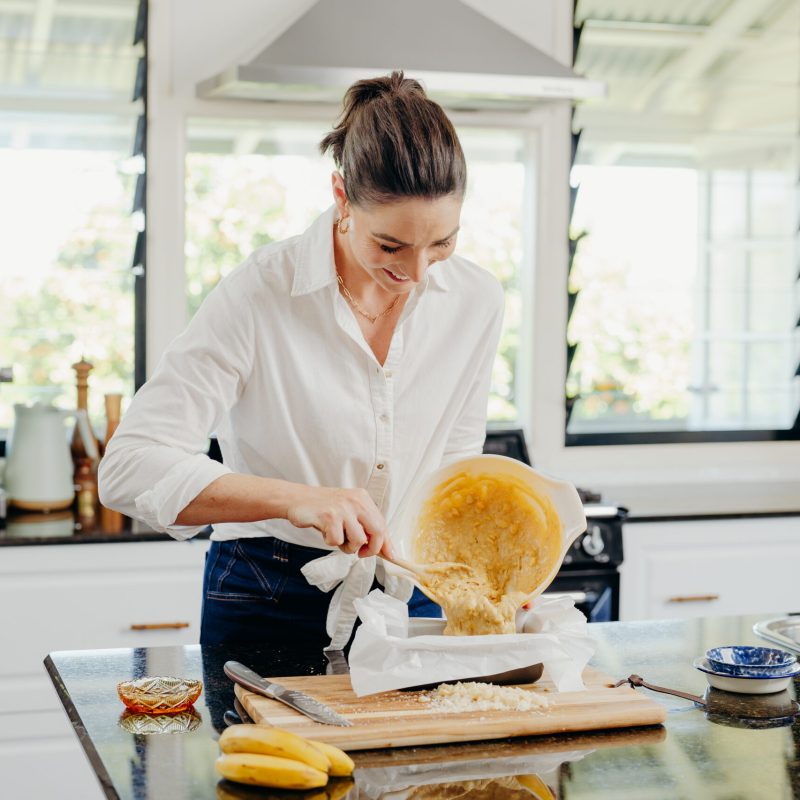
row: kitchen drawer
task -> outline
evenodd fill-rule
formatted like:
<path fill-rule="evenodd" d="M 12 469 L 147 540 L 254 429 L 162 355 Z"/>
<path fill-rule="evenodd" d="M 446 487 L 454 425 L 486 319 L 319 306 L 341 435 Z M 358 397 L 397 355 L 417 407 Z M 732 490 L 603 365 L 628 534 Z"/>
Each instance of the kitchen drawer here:
<path fill-rule="evenodd" d="M 38 743 L 55 740 L 66 739 L 73 739 L 79 748 L 77 752 L 83 752 L 64 708 L 60 705 L 58 709 L 38 712 L 28 711 L 21 713 L 8 713 L 0 714 L 0 748 L 11 749 L 12 745 L 33 747 Z"/>
<path fill-rule="evenodd" d="M 30 712 L 34 713 L 58 711 L 62 706 L 51 680 L 42 664 L 35 674 L 16 674 L 5 676 L 0 680 L 0 722 L 5 715 L 11 713 Z"/>
<path fill-rule="evenodd" d="M 797 566 L 800 562 L 800 517 L 785 517 L 655 523 L 638 523 L 625 526 L 625 559 L 621 578 L 621 616 L 622 620 L 697 617 L 708 615 L 770 613 L 800 610 L 800 592 L 797 580 Z"/>
<path fill-rule="evenodd" d="M 15 692 L 46 677 L 42 661 L 49 651 L 70 649 L 136 647 L 193 643 L 198 642 L 203 563 L 208 542 L 194 541 L 22 547 L 5 549 L 0 567 L 0 636 L 2 640 L 0 666 L 0 710 L 7 710 Z M 188 628 L 134 631 L 131 625 L 188 623 Z"/>
<path fill-rule="evenodd" d="M 16 714 L 0 714 L 0 773 L 3 785 L 3 796 L 34 800 L 57 798 L 61 800 L 100 800 L 105 796 L 63 708 L 49 712 Z"/>
<path fill-rule="evenodd" d="M 767 553 L 752 552 L 753 548 L 728 548 L 722 554 L 716 548 L 696 549 L 686 553 L 661 553 L 647 562 L 647 578 L 649 585 L 648 618 L 659 618 L 699 616 L 710 614 L 741 614 L 768 613 L 800 607 L 797 588 L 797 566 L 800 562 L 800 554 L 796 547 L 771 547 Z"/>

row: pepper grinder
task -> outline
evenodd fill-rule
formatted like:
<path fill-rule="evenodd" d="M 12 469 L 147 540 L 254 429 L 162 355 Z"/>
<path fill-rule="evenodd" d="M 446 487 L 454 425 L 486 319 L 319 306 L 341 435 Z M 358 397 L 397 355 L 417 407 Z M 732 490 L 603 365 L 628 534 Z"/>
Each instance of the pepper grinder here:
<path fill-rule="evenodd" d="M 89 526 L 94 522 L 98 497 L 98 493 L 93 461 L 88 454 L 76 423 L 71 442 L 71 450 L 74 466 L 73 481 L 76 487 L 78 506 L 78 517 L 83 525 Z M 76 374 L 77 402 L 77 408 L 86 412 L 88 419 L 88 378 L 93 366 L 82 355 L 80 361 L 71 366 Z M 94 440 L 95 446 L 99 446 L 91 422 L 88 426 L 90 435 Z"/>
<path fill-rule="evenodd" d="M 85 411 L 88 417 L 88 377 L 94 366 L 82 356 L 80 361 L 73 364 L 72 368 L 76 374 L 77 402 L 77 408 Z M 90 459 L 76 423 L 71 442 L 71 449 L 76 475 L 81 459 Z M 89 427 L 91 436 L 94 440 L 96 446 L 99 445 L 91 423 Z"/>

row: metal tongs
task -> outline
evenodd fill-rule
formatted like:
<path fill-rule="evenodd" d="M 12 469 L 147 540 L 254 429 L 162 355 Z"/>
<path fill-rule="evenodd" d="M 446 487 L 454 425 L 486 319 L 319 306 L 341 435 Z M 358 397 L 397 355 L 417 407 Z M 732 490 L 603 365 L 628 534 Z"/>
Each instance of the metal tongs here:
<path fill-rule="evenodd" d="M 689 700 L 704 710 L 706 718 L 712 722 L 732 727 L 754 728 L 768 728 L 792 724 L 800 712 L 800 707 L 787 690 L 778 693 L 766 695 L 757 695 L 732 693 L 714 688 L 708 688 L 702 697 L 690 693 L 663 687 L 648 683 L 639 675 L 634 674 L 616 683 L 614 688 L 627 684 L 633 688 L 640 687 Z"/>
<path fill-rule="evenodd" d="M 620 680 L 613 687 L 617 688 L 625 684 L 629 684 L 632 688 L 643 687 L 653 691 L 668 694 L 689 700 L 703 707 L 707 706 L 706 700 L 697 695 L 663 687 L 648 683 L 640 676 L 636 674 L 632 674 L 628 678 Z"/>

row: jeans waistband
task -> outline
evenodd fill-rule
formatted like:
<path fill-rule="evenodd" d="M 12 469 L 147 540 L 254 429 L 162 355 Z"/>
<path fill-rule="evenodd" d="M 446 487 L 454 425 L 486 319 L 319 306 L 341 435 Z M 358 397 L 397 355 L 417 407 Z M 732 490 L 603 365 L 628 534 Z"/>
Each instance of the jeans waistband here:
<path fill-rule="evenodd" d="M 220 545 L 223 551 L 229 546 L 234 547 L 238 545 L 239 550 L 246 552 L 248 556 L 256 560 L 276 561 L 296 565 L 298 568 L 313 560 L 324 556 L 332 551 L 320 548 L 316 548 L 292 543 L 270 536 L 232 539 L 211 543 Z"/>

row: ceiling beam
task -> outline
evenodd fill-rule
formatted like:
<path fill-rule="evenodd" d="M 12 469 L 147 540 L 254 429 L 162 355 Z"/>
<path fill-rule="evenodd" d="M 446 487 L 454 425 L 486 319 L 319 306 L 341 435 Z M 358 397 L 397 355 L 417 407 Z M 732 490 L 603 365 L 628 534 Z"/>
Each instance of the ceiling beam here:
<path fill-rule="evenodd" d="M 90 19 L 105 19 L 134 20 L 136 13 L 136 5 L 132 2 L 129 8 L 124 5 L 89 3 L 73 3 L 65 4 L 61 3 L 56 5 L 54 13 L 56 17 L 76 17 Z M 34 14 L 38 0 L 3 0 L 2 9 L 2 15 L 21 14 Z"/>
<path fill-rule="evenodd" d="M 696 80 L 727 50 L 731 48 L 738 38 L 760 18 L 770 6 L 774 5 L 775 0 L 736 0 L 714 21 L 713 25 L 677 58 L 665 65 L 659 72 L 637 95 L 633 100 L 633 108 L 642 111 L 651 111 L 663 101 L 662 97 L 672 86 L 673 81 L 678 80 L 682 82 Z"/>
<path fill-rule="evenodd" d="M 17 95 L 5 95 L 0 92 L 0 113 L 27 115 L 65 115 L 74 116 L 87 115 L 116 116 L 127 117 L 134 121 L 141 112 L 142 106 L 141 102 L 102 100 L 69 97 L 59 98 L 29 95 L 25 96 Z"/>
<path fill-rule="evenodd" d="M 670 49 L 682 49 L 690 46 L 709 32 L 712 26 L 645 22 L 613 19 L 609 20 L 588 18 L 585 22 L 582 37 L 582 47 L 587 44 L 610 47 L 654 47 Z M 747 30 L 743 32 L 730 43 L 737 47 L 745 47 L 760 40 L 759 32 Z"/>
<path fill-rule="evenodd" d="M 665 137 L 695 135 L 703 132 L 706 128 L 701 118 L 685 114 L 677 114 L 657 113 L 646 116 L 630 109 L 605 108 L 586 104 L 577 108 L 575 115 L 575 127 L 592 130 L 592 138 L 605 131 L 612 131 L 617 138 L 624 138 L 627 132 L 634 134 L 644 134 L 663 133 Z"/>

